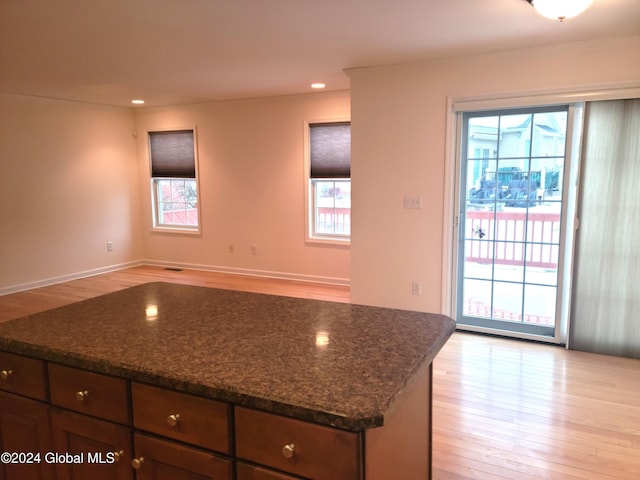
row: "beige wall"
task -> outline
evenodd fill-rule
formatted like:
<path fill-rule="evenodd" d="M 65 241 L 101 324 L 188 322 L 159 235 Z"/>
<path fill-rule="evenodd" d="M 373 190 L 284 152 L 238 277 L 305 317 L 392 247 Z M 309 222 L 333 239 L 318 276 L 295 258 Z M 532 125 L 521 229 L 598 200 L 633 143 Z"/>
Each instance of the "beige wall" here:
<path fill-rule="evenodd" d="M 347 283 L 350 276 L 350 247 L 305 243 L 305 212 L 304 133 L 305 121 L 344 118 L 350 116 L 350 97 L 348 92 L 339 92 L 202 104 L 191 106 L 139 110 L 136 115 L 137 140 L 143 220 L 143 237 L 145 258 L 151 262 L 296 278 Z M 147 135 L 149 131 L 193 126 L 197 128 L 199 167 L 200 204 L 202 219 L 202 232 L 199 236 L 153 232 L 151 228 L 151 209 Z M 234 244 L 234 254 L 228 251 L 228 244 Z M 251 253 L 251 245 L 256 245 L 256 256 Z"/>
<path fill-rule="evenodd" d="M 0 294 L 147 261 L 156 263 L 316 280 L 349 283 L 350 248 L 305 243 L 304 186 L 304 122 L 350 117 L 349 92 L 340 92 L 156 109 L 130 110 L 0 93 L 0 155 L 3 173 L 0 177 L 0 213 L 4 221 L 0 234 Z M 152 233 L 146 130 L 197 126 L 198 137 L 202 230 L 201 236 Z M 107 241 L 113 242 L 113 252 L 106 252 Z M 229 243 L 235 244 L 235 254 L 228 254 Z M 257 256 L 250 253 L 251 244 L 257 245 Z"/>
<path fill-rule="evenodd" d="M 436 312 L 442 309 L 445 192 L 445 170 L 454 164 L 447 156 L 447 99 L 585 88 L 640 81 L 640 36 L 592 43 L 575 44 L 413 65 L 351 70 L 352 91 L 152 109 L 130 110 L 0 94 L 0 157 L 4 173 L 0 178 L 0 213 L 4 220 L 0 234 L 0 292 L 23 285 L 140 261 L 324 280 L 351 281 L 353 302 Z M 353 239 L 351 249 L 305 243 L 303 148 L 304 121 L 350 116 L 352 120 Z M 146 131 L 191 126 L 198 128 L 202 219 L 203 227 L 201 236 L 183 236 L 151 232 L 151 221 Z M 403 196 L 422 196 L 423 210 L 403 210 Z M 411 295 L 411 281 L 422 282 L 423 295 Z M 114 241 L 114 252 L 106 252 L 105 242 Z M 234 243 L 237 253 L 228 254 L 227 244 Z M 250 244 L 257 244 L 257 255 L 250 255 Z"/>
<path fill-rule="evenodd" d="M 79 274 L 98 271 L 139 259 L 142 253 L 139 230 L 140 214 L 137 172 L 135 158 L 135 143 L 132 138 L 133 116 L 130 110 L 12 95 L 0 94 L 0 159 L 2 167 L 0 177 L 0 292 Z M 114 251 L 107 252 L 106 241 L 113 241 Z"/>
<path fill-rule="evenodd" d="M 640 36 L 551 47 L 440 61 L 418 65 L 350 70 L 352 90 L 352 169 L 353 201 L 351 281 L 353 302 L 427 311 L 443 311 L 443 253 L 449 246 L 443 244 L 444 229 L 450 230 L 449 219 L 443 220 L 446 206 L 445 171 L 453 168 L 455 159 L 447 155 L 448 99 L 516 95 L 608 86 L 633 82 L 640 85 Z M 402 203 L 405 195 L 423 197 L 423 210 L 405 210 Z M 422 282 L 423 295 L 416 296 L 411 293 L 411 281 Z"/>

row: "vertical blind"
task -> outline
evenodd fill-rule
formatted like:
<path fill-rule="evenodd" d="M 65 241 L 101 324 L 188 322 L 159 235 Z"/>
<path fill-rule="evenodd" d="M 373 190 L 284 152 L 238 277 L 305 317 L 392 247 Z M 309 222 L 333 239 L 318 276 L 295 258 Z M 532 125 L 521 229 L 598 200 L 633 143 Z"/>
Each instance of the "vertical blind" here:
<path fill-rule="evenodd" d="M 173 131 L 149 132 L 149 137 L 152 177 L 195 178 L 194 130 L 178 130 Z"/>
<path fill-rule="evenodd" d="M 594 102 L 588 103 L 586 109 L 579 209 L 580 226 L 577 232 L 574 271 L 571 328 L 569 339 L 569 348 L 599 353 L 640 358 L 640 255 L 640 99 Z"/>
<path fill-rule="evenodd" d="M 350 178 L 350 170 L 351 131 L 349 122 L 338 122 L 334 123 L 324 123 L 310 124 L 309 127 L 310 158 L 311 170 L 310 174 L 311 178 Z"/>

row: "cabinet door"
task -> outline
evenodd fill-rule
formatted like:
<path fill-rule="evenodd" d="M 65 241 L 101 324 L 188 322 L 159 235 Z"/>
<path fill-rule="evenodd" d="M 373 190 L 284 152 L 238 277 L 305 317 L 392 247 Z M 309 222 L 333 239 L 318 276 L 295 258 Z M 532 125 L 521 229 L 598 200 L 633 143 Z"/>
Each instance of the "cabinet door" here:
<path fill-rule="evenodd" d="M 190 447 L 180 444 L 135 433 L 134 438 L 136 456 L 132 464 L 137 471 L 136 480 L 232 480 L 232 467 L 230 459 L 216 455 L 207 451 Z"/>
<path fill-rule="evenodd" d="M 132 451 L 131 432 L 130 428 L 109 422 L 62 410 L 54 409 L 51 413 L 52 428 L 54 451 L 65 456 L 55 460 L 58 480 L 122 480 L 133 479 L 134 474 L 130 464 Z"/>
<path fill-rule="evenodd" d="M 0 463 L 0 480 L 44 480 L 53 478 L 53 467 L 44 461 L 44 454 L 51 450 L 51 446 L 49 422 L 49 409 L 48 405 L 29 399 L 6 393 L 0 391 L 0 451 L 27 454 L 40 454 L 40 457 L 24 458 L 35 462 L 30 464 L 18 463 Z"/>

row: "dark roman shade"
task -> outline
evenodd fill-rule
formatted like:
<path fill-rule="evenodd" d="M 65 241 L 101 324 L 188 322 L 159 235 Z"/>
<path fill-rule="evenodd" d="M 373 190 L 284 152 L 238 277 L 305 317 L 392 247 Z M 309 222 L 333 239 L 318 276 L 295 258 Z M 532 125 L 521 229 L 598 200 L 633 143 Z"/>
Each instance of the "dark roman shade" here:
<path fill-rule="evenodd" d="M 351 137 L 350 122 L 338 122 L 334 123 L 318 123 L 309 125 L 310 134 L 309 138 L 310 148 L 310 174 L 311 178 L 350 178 L 350 161 Z"/>
<path fill-rule="evenodd" d="M 173 131 L 149 132 L 149 139 L 151 163 L 151 177 L 195 178 L 194 130 L 180 130 Z"/>

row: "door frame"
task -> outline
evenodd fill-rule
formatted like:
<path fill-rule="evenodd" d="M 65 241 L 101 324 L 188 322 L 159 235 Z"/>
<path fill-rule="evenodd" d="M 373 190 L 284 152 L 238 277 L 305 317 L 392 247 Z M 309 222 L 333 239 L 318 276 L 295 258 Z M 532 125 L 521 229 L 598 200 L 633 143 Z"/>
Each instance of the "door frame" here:
<path fill-rule="evenodd" d="M 590 101 L 636 97 L 640 95 L 640 84 L 635 82 L 582 89 L 574 89 L 547 91 L 517 92 L 510 94 L 478 96 L 448 96 L 447 100 L 443 221 L 442 283 L 441 312 L 456 319 L 456 305 L 459 201 L 458 181 L 460 164 L 459 159 L 462 128 L 461 116 L 463 112 L 557 105 L 575 105 Z M 480 327 L 469 328 L 465 326 L 464 330 L 501 335 L 507 335 L 517 338 L 564 344 L 569 348 L 568 341 L 569 321 L 571 310 L 571 283 L 573 272 L 573 250 L 566 247 L 575 243 L 576 230 L 580 220 L 576 217 L 579 179 L 581 128 L 577 129 L 568 124 L 567 149 L 572 155 L 566 158 L 570 169 L 575 169 L 563 180 L 568 183 L 573 175 L 576 183 L 565 191 L 573 197 L 574 213 L 570 215 L 563 211 L 563 218 L 566 223 L 563 244 L 564 269 L 558 271 L 559 283 L 562 282 L 563 293 L 559 300 L 560 319 L 553 337 L 514 332 L 506 332 Z M 563 210 L 569 203 L 569 197 L 563 205 Z"/>

